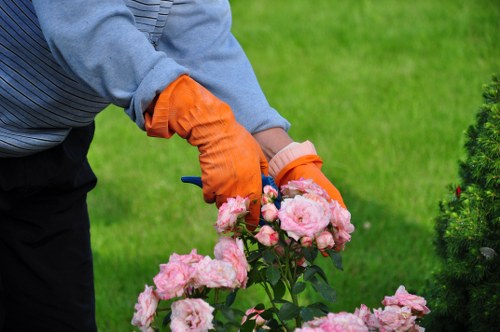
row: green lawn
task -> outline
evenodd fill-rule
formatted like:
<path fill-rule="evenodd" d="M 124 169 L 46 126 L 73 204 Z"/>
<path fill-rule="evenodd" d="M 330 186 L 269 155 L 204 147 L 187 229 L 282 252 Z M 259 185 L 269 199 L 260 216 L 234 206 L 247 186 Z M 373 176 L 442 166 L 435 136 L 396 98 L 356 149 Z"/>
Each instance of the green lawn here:
<path fill-rule="evenodd" d="M 332 0 L 298 1 L 270 0 L 233 0 L 233 31 L 247 52 L 270 103 L 292 122 L 291 135 L 298 141 L 311 139 L 325 162 L 324 171 L 340 189 L 352 214 L 352 221 L 357 228 L 344 254 L 344 272 L 328 268 L 328 274 L 339 298 L 331 309 L 351 311 L 362 303 L 377 307 L 384 295 L 393 293 L 401 283 L 411 291 L 420 292 L 438 262 L 433 249 L 433 218 L 438 214 L 438 202 L 448 194 L 447 185 L 457 181 L 457 162 L 463 155 L 464 130 L 471 124 L 482 101 L 481 86 L 490 80 L 492 72 L 500 72 L 500 7 L 497 0 L 346 1 Z M 166 261 L 172 252 L 185 253 L 196 247 L 200 253 L 211 255 L 216 236 L 212 226 L 216 216 L 215 207 L 204 204 L 199 188 L 179 182 L 180 175 L 199 174 L 196 149 L 176 137 L 169 140 L 148 138 L 117 108 L 111 107 L 97 117 L 97 134 L 90 153 L 90 160 L 99 179 L 98 187 L 89 195 L 95 265 L 97 316 L 100 331 L 131 331 L 130 321 L 138 294 L 158 271 L 158 265 Z M 239 298 L 239 304 L 245 306 L 260 300 L 261 293 L 252 291 Z"/>

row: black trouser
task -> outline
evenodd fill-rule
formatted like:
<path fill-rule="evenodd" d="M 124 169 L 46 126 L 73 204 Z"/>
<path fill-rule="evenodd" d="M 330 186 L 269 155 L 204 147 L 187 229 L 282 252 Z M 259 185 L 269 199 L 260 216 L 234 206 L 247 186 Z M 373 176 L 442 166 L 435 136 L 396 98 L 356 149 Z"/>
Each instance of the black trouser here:
<path fill-rule="evenodd" d="M 0 331 L 10 332 L 27 331 L 96 331 L 94 303 L 94 293 L 89 221 L 86 203 L 86 195 L 95 185 L 97 181 L 87 161 L 86 155 L 93 136 L 94 124 L 87 127 L 73 129 L 65 141 L 59 146 L 31 156 L 19 158 L 0 158 Z"/>

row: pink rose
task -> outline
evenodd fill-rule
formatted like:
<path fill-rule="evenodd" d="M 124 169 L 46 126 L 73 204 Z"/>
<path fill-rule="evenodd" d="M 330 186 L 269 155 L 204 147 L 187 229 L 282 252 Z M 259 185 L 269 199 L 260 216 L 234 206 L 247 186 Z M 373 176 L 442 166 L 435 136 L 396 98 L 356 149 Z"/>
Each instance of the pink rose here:
<path fill-rule="evenodd" d="M 317 184 L 311 179 L 300 179 L 298 180 L 294 180 L 290 181 L 285 185 L 281 186 L 281 191 L 284 196 L 289 198 L 308 193 L 314 194 L 320 196 L 324 198 L 329 202 L 330 198 L 328 194 L 322 187 Z"/>
<path fill-rule="evenodd" d="M 236 226 L 238 220 L 243 218 L 248 212 L 249 199 L 238 196 L 235 198 L 228 198 L 226 202 L 222 204 L 218 211 L 218 215 L 217 220 L 215 226 L 216 230 L 219 234 L 229 232 L 233 230 Z"/>
<path fill-rule="evenodd" d="M 317 248 L 320 250 L 324 250 L 333 248 L 334 244 L 335 244 L 333 236 L 329 231 L 325 230 L 318 234 L 315 239 L 316 241 Z"/>
<path fill-rule="evenodd" d="M 243 243 L 241 239 L 235 239 L 228 237 L 220 237 L 219 240 L 214 249 L 214 254 L 216 259 L 222 260 L 231 263 L 236 271 L 236 277 L 239 283 L 241 284 L 238 286 L 245 289 L 248 277 L 249 266 L 244 252 Z"/>
<path fill-rule="evenodd" d="M 298 241 L 302 236 L 314 237 L 314 235 L 322 231 L 330 222 L 330 210 L 325 210 L 321 204 L 317 202 L 302 196 L 296 196 L 293 198 L 287 198 L 282 201 L 281 207 L 278 213 L 278 217 L 281 222 L 281 228 L 287 232 L 288 236 Z"/>
<path fill-rule="evenodd" d="M 377 320 L 375 316 L 366 305 L 362 304 L 360 308 L 356 308 L 354 314 L 355 315 L 363 320 L 365 324 L 369 329 L 371 331 L 376 331 L 379 327 L 378 321 Z"/>
<path fill-rule="evenodd" d="M 303 328 L 319 328 L 319 331 L 332 332 L 369 332 L 368 328 L 364 323 L 362 319 L 353 314 L 345 312 L 341 312 L 339 313 L 330 313 L 326 316 L 309 321 L 303 324 Z M 298 331 L 304 331 L 303 329 Z"/>
<path fill-rule="evenodd" d="M 157 289 L 157 294 L 160 299 L 167 300 L 184 294 L 184 291 L 191 281 L 192 275 L 194 271 L 193 267 L 181 262 L 174 262 L 176 261 L 160 265 L 160 271 L 153 279 Z"/>
<path fill-rule="evenodd" d="M 277 199 L 278 195 L 278 191 L 273 187 L 269 185 L 265 185 L 263 189 L 262 202 L 263 205 L 267 204 L 272 203 Z"/>
<path fill-rule="evenodd" d="M 242 319 L 241 325 L 243 325 L 246 321 L 248 316 L 249 316 L 255 313 L 256 314 L 251 317 L 250 316 L 250 320 L 255 320 L 255 325 L 257 326 L 261 326 L 265 324 L 266 320 L 259 315 L 265 311 L 264 309 L 260 310 L 258 310 L 254 308 L 249 308 L 245 313 L 245 314 Z"/>
<path fill-rule="evenodd" d="M 377 320 L 378 320 L 380 332 L 405 332 L 413 328 L 415 325 L 416 316 L 413 316 L 410 308 L 391 305 L 392 306 L 387 306 L 383 309 L 377 309 L 373 311 Z"/>
<path fill-rule="evenodd" d="M 418 317 L 422 317 L 430 312 L 429 308 L 426 305 L 426 300 L 422 297 L 408 293 L 405 288 L 402 284 L 397 290 L 394 296 L 386 296 L 382 302 L 382 304 L 386 305 L 392 305 L 405 306 L 410 308 L 413 314 L 417 315 Z"/>
<path fill-rule="evenodd" d="M 304 236 L 300 238 L 300 244 L 304 247 L 311 247 L 313 244 L 313 238 L 309 236 Z"/>
<path fill-rule="evenodd" d="M 175 253 L 172 254 L 169 259 L 169 262 L 178 262 L 190 265 L 191 266 L 195 265 L 199 262 L 204 258 L 204 256 L 197 254 L 197 250 L 193 248 L 190 254 L 182 255 Z"/>
<path fill-rule="evenodd" d="M 139 294 L 138 301 L 135 306 L 135 312 L 131 322 L 132 325 L 140 328 L 142 332 L 149 331 L 150 327 L 155 315 L 159 300 L 155 294 L 152 286 L 145 285 L 145 290 Z"/>
<path fill-rule="evenodd" d="M 189 331 L 198 332 L 205 332 L 213 328 L 213 314 L 214 308 L 201 299 L 195 298 L 194 299 L 188 298 L 174 302 L 171 306 L 172 311 L 170 327 L 172 332 L 185 332 Z"/>
<path fill-rule="evenodd" d="M 261 212 L 263 219 L 269 222 L 272 222 L 276 220 L 278 216 L 278 210 L 274 204 L 270 203 L 268 204 L 266 204 L 262 205 L 261 210 Z"/>
<path fill-rule="evenodd" d="M 330 203 L 331 223 L 334 228 L 334 240 L 338 247 L 338 248 L 343 249 L 346 242 L 350 242 L 351 238 L 350 232 L 351 233 L 355 230 L 354 225 L 350 224 L 351 215 L 349 211 L 341 206 L 337 201 L 332 200 Z"/>
<path fill-rule="evenodd" d="M 264 225 L 255 236 L 256 239 L 262 244 L 269 247 L 277 244 L 279 239 L 279 234 L 271 227 L 267 225 Z"/>
<path fill-rule="evenodd" d="M 193 287 L 198 288 L 204 287 L 215 288 L 235 288 L 240 284 L 236 278 L 236 272 L 231 263 L 220 260 L 213 260 L 207 256 L 196 265 L 196 270 L 193 277 Z"/>

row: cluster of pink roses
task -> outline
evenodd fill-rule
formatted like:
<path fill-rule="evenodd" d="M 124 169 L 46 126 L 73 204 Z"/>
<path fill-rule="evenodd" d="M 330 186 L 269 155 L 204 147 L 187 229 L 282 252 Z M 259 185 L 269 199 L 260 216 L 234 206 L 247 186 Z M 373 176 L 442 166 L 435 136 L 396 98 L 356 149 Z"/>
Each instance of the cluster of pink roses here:
<path fill-rule="evenodd" d="M 274 203 L 278 197 L 278 192 L 271 186 L 265 186 L 262 201 L 262 217 L 268 224 L 261 227 L 255 238 L 262 244 L 266 246 L 272 246 L 278 243 L 278 228 L 286 232 L 288 237 L 298 242 L 304 247 L 310 247 L 314 244 L 321 252 L 332 248 L 338 251 L 343 250 L 345 245 L 351 238 L 351 234 L 354 230 L 354 226 L 350 222 L 350 213 L 335 200 L 331 200 L 326 191 L 310 179 L 292 181 L 281 187 L 283 197 L 279 210 Z"/>
<path fill-rule="evenodd" d="M 213 250 L 215 259 L 197 254 L 196 248 L 192 250 L 190 254 L 180 255 L 175 253 L 170 256 L 168 263 L 160 265 L 160 271 L 153 279 L 156 289 L 151 286 L 145 286 L 145 290 L 139 296 L 132 321 L 132 325 L 139 327 L 143 331 L 153 331 L 150 327 L 157 309 L 160 300 L 168 300 L 178 297 L 184 297 L 171 305 L 172 313 L 170 327 L 172 331 L 207 331 L 212 328 L 213 312 L 214 308 L 201 299 L 194 299 L 188 298 L 198 290 L 205 288 L 221 288 L 226 289 L 245 288 L 247 283 L 248 265 L 241 240 L 228 237 L 221 237 Z"/>
<path fill-rule="evenodd" d="M 386 296 L 382 302 L 385 307 L 371 311 L 367 306 L 363 304 L 352 313 L 343 312 L 337 313 L 331 313 L 324 317 L 318 318 L 305 323 L 302 327 L 295 330 L 295 332 L 321 332 L 325 331 L 338 332 L 368 332 L 372 331 L 389 332 L 423 332 L 425 329 L 421 327 L 416 323 L 416 319 L 422 317 L 430 312 L 427 306 L 424 298 L 408 293 L 404 286 L 400 286 L 397 290 L 394 296 Z"/>

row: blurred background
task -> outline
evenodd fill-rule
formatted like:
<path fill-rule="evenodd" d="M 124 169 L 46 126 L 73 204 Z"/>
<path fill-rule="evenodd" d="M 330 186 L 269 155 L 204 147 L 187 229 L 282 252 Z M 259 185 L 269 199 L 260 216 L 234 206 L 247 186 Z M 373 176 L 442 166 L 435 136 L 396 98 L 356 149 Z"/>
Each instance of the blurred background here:
<path fill-rule="evenodd" d="M 343 253 L 344 271 L 335 270 L 328 259 L 321 263 L 337 293 L 337 302 L 330 305 L 333 311 L 352 311 L 362 303 L 377 308 L 385 295 L 392 294 L 402 283 L 410 292 L 421 293 L 438 261 L 433 245 L 434 229 L 433 219 L 438 215 L 438 202 L 451 194 L 448 187 L 458 181 L 458 160 L 463 156 L 464 131 L 471 125 L 482 102 L 481 89 L 500 68 L 500 2 L 496 0 L 347 1 L 333 0 L 300 1 L 296 0 L 232 0 L 233 32 L 247 53 L 269 102 L 293 124 L 289 134 L 297 141 L 312 140 L 324 162 L 324 172 L 340 190 L 351 213 L 356 230 Z M 89 194 L 95 267 L 97 318 L 100 331 L 131 331 L 130 322 L 138 295 L 159 271 L 159 264 L 165 263 L 173 252 L 184 254 L 197 247 L 199 253 L 212 256 L 216 237 L 213 227 L 217 213 L 215 206 L 204 204 L 200 188 L 179 182 L 182 175 L 200 175 L 196 149 L 177 137 L 167 140 L 146 137 L 119 108 L 112 106 L 98 116 L 96 136 L 89 157 L 99 181 L 97 188 Z M 255 287 L 239 294 L 237 305 L 244 309 L 262 299 Z"/>

